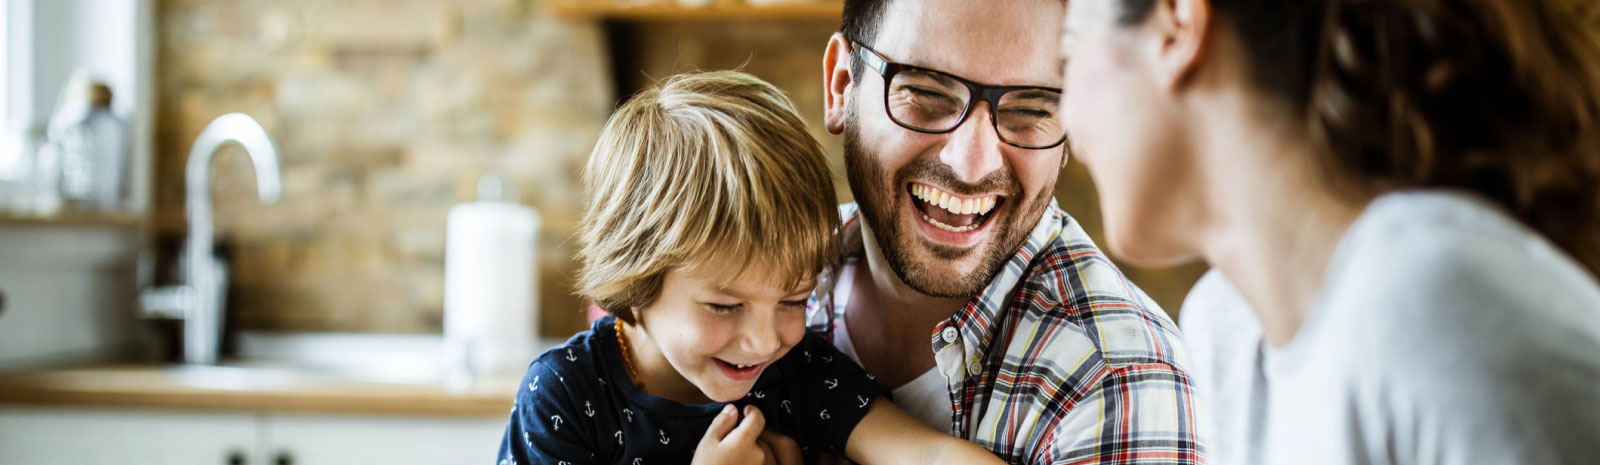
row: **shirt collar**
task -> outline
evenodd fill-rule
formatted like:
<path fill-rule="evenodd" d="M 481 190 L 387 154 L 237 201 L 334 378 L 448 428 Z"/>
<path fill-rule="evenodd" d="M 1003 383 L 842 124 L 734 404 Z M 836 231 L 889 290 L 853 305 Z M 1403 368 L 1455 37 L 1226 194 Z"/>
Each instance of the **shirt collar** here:
<path fill-rule="evenodd" d="M 937 352 L 949 345 L 941 335 L 944 328 L 953 324 L 958 331 L 968 354 L 982 354 L 993 338 L 993 323 L 1004 314 L 1011 295 L 1025 277 L 1030 263 L 1048 245 L 1059 238 L 1064 227 L 1071 220 L 1053 199 L 1029 235 L 1018 250 L 1009 258 L 987 285 L 960 310 L 934 328 L 931 337 L 933 351 Z M 813 296 L 808 321 L 809 328 L 824 335 L 831 342 L 835 321 L 842 317 L 846 302 L 833 302 L 833 293 L 838 284 L 839 272 L 850 257 L 863 253 L 862 220 L 857 203 L 840 205 L 839 209 L 843 221 L 838 233 L 841 242 L 840 253 L 832 265 L 826 268 L 818 280 L 819 286 Z"/>

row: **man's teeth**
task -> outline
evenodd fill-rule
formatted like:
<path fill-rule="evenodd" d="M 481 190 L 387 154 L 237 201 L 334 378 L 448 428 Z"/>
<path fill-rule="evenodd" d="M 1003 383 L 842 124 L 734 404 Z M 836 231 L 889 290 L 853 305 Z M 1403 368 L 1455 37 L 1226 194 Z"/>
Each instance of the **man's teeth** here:
<path fill-rule="evenodd" d="M 949 194 L 936 188 L 920 184 L 912 184 L 911 191 L 913 195 L 927 204 L 936 206 L 953 214 L 963 215 L 970 214 L 987 214 L 993 209 L 997 202 L 998 196 L 990 196 L 974 199 L 963 199 Z"/>
<path fill-rule="evenodd" d="M 953 232 L 965 232 L 977 229 L 981 225 L 976 223 L 966 226 L 959 227 L 947 225 L 932 218 L 926 215 L 922 215 L 922 218 L 927 222 L 941 229 Z"/>

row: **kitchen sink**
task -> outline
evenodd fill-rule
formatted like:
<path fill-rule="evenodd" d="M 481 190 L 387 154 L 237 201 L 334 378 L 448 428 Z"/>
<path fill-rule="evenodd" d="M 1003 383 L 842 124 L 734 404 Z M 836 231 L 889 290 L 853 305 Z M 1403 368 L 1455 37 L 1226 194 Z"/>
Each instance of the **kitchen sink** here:
<path fill-rule="evenodd" d="M 243 332 L 238 335 L 239 355 L 221 359 L 217 365 L 173 365 L 174 381 L 199 387 L 228 389 L 232 386 L 302 385 L 306 383 L 365 383 L 461 386 L 472 382 L 472 378 L 462 370 L 449 370 L 444 360 L 442 335 L 424 335 L 332 333 L 283 333 Z M 560 344 L 564 339 L 539 340 L 539 351 Z M 516 377 L 521 373 L 497 373 L 485 375 L 493 378 Z M 527 355 L 530 362 L 536 352 Z"/>

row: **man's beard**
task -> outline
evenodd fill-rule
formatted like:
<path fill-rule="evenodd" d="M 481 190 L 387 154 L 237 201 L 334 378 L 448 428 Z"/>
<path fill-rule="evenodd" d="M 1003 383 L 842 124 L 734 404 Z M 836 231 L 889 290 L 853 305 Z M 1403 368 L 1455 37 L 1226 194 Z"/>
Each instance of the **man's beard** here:
<path fill-rule="evenodd" d="M 885 185 L 885 171 L 875 156 L 862 145 L 855 123 L 855 115 L 852 110 L 847 118 L 843 135 L 847 179 L 864 218 L 890 267 L 907 286 L 925 295 L 942 298 L 969 298 L 983 290 L 1026 239 L 1049 203 L 1051 186 L 1044 186 L 1030 205 L 1019 206 L 1022 190 L 1020 182 L 1009 173 L 990 173 L 974 185 L 960 182 L 950 167 L 936 161 L 920 158 L 912 161 L 895 173 L 891 184 Z M 980 250 L 959 248 L 933 242 L 905 230 L 900 209 L 911 209 L 901 198 L 901 188 L 913 179 L 941 184 L 947 188 L 975 192 L 1001 192 L 1006 201 L 988 219 L 996 229 Z M 918 262 L 911 252 L 917 248 L 927 250 L 937 260 L 958 260 L 974 254 L 983 254 L 978 267 L 964 276 L 941 264 Z M 911 212 L 915 218 L 921 212 Z"/>

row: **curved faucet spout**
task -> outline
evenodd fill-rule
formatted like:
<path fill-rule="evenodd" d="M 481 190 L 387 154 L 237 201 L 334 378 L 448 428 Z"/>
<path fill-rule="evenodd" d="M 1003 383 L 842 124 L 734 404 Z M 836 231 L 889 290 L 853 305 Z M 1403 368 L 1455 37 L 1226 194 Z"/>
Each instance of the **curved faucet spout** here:
<path fill-rule="evenodd" d="M 275 204 L 281 193 L 281 183 L 277 150 L 263 127 L 251 117 L 242 113 L 230 113 L 218 117 L 203 130 L 197 138 L 190 152 L 186 167 L 187 200 L 202 199 L 209 207 L 210 166 L 216 150 L 230 141 L 240 144 L 251 159 L 254 166 L 259 197 L 264 204 Z"/>
<path fill-rule="evenodd" d="M 273 144 L 263 127 L 249 116 L 241 113 L 230 113 L 218 117 L 201 132 L 190 152 L 186 167 L 186 207 L 189 230 L 184 259 L 185 286 L 190 287 L 191 303 L 181 312 L 185 320 L 184 335 L 185 362 L 206 364 L 215 363 L 220 345 L 228 269 L 213 256 L 214 235 L 213 209 L 210 197 L 210 171 L 214 155 L 219 147 L 229 142 L 240 143 L 253 162 L 259 196 L 263 203 L 272 204 L 279 199 L 281 191 L 278 154 Z"/>

